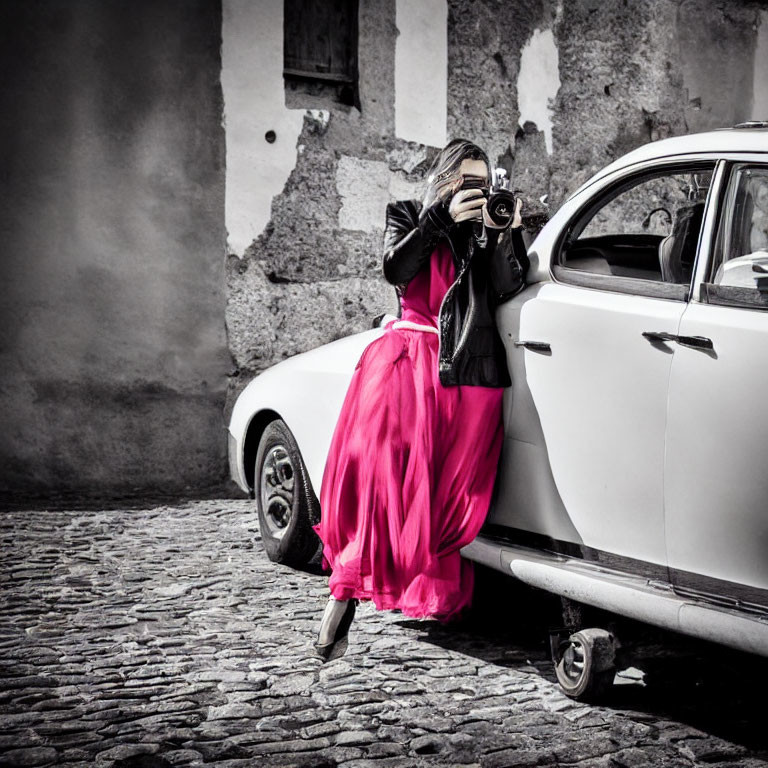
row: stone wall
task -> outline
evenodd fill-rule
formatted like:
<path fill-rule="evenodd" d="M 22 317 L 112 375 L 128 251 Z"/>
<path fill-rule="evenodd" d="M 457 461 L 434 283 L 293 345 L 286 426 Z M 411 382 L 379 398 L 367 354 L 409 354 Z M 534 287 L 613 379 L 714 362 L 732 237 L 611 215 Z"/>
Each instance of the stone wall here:
<path fill-rule="evenodd" d="M 541 210 L 544 196 L 550 213 L 593 172 L 640 144 L 666 136 L 732 125 L 751 117 L 768 117 L 752 111 L 768 103 L 768 81 L 761 75 L 768 38 L 768 11 L 763 3 L 738 0 L 636 0 L 611 3 L 598 0 L 443 0 L 444 15 L 433 13 L 434 19 L 446 18 L 447 49 L 445 135 L 469 137 L 487 148 L 493 161 L 507 168 L 531 209 Z M 233 249 L 228 262 L 227 321 L 231 348 L 239 371 L 233 395 L 255 374 L 285 357 L 369 326 L 374 315 L 395 309 L 394 293 L 379 274 L 384 204 L 390 199 L 419 194 L 422 176 L 437 148 L 398 136 L 399 111 L 409 101 L 396 89 L 423 86 L 428 99 L 439 84 L 434 72 L 396 70 L 395 50 L 405 21 L 404 2 L 360 0 L 360 109 L 313 103 L 314 111 L 301 113 L 303 122 L 295 147 L 295 164 L 272 203 L 270 221 L 245 249 Z M 433 28 L 422 40 L 439 49 Z"/>
<path fill-rule="evenodd" d="M 0 303 L 0 491 L 127 493 L 146 491 L 194 492 L 226 481 L 226 433 L 222 414 L 230 362 L 224 323 L 224 141 L 220 76 L 220 7 L 215 0 L 112 0 L 108 3 L 83 0 L 10 1 L 0 6 L 0 52 L 4 82 L 0 94 L 0 148 L 5 192 L 0 212 L 3 246 Z"/>

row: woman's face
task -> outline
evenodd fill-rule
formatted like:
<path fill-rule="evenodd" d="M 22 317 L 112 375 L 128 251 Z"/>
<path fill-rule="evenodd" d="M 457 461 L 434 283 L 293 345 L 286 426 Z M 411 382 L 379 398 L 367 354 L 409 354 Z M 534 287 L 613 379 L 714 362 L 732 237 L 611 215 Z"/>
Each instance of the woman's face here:
<path fill-rule="evenodd" d="M 477 183 L 479 186 L 488 187 L 488 169 L 484 161 L 479 159 L 464 159 L 460 164 L 458 173 L 461 178 L 462 182 L 460 186 L 465 186 L 466 182 Z"/>
<path fill-rule="evenodd" d="M 462 188 L 475 187 L 488 187 L 488 169 L 484 160 L 467 158 L 462 160 L 456 173 L 440 182 L 437 186 L 437 196 L 446 201 Z"/>

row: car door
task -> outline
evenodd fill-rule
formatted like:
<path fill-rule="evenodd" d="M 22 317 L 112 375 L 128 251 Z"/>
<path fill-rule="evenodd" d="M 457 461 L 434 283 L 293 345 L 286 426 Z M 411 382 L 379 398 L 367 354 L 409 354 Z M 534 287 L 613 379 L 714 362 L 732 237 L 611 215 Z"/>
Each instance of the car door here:
<path fill-rule="evenodd" d="M 721 210 L 712 218 L 711 259 L 702 260 L 697 271 L 697 293 L 683 316 L 677 335 L 693 340 L 693 344 L 676 344 L 671 371 L 665 469 L 665 491 L 668 561 L 675 588 L 747 605 L 768 606 L 768 158 L 764 155 L 726 163 L 721 170 L 723 193 Z"/>
<path fill-rule="evenodd" d="M 686 303 L 701 216 L 674 246 L 676 269 L 662 275 L 679 219 L 691 207 L 703 208 L 714 164 L 677 162 L 624 172 L 584 199 L 551 248 L 553 281 L 533 288 L 527 298 L 503 307 L 498 320 L 507 340 L 514 385 L 505 402 L 505 437 L 497 499 L 487 522 L 493 527 L 525 531 L 526 539 L 579 545 L 584 556 L 636 568 L 638 560 L 655 565 L 654 576 L 666 578 L 663 506 L 664 442 L 667 398 L 672 352 L 658 334 L 676 334 Z"/>

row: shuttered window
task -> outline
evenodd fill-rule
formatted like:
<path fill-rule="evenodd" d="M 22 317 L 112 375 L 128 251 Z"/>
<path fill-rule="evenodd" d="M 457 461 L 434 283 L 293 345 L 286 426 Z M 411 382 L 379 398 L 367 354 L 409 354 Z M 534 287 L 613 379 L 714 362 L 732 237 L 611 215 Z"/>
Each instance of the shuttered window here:
<path fill-rule="evenodd" d="M 313 93 L 324 90 L 327 95 L 335 95 L 337 101 L 348 104 L 355 104 L 357 99 L 357 86 L 358 0 L 284 0 L 284 79 L 287 87 L 300 88 L 307 84 L 314 84 Z"/>

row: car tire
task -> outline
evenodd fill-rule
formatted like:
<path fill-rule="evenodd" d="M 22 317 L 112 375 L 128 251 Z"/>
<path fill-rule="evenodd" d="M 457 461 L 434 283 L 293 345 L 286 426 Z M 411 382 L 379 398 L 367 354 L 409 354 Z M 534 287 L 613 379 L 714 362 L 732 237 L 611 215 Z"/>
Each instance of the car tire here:
<path fill-rule="evenodd" d="M 262 542 L 269 558 L 274 562 L 296 567 L 306 567 L 317 553 L 320 542 L 312 527 L 314 523 L 319 522 L 319 505 L 312 489 L 308 474 L 295 439 L 286 424 L 278 418 L 267 425 L 260 439 L 255 461 L 254 490 Z"/>
<path fill-rule="evenodd" d="M 559 650 L 555 665 L 556 677 L 564 693 L 575 700 L 589 702 L 597 701 L 604 697 L 613 684 L 616 671 L 615 658 L 617 643 L 613 634 L 603 629 L 592 628 L 580 630 L 572 634 Z"/>

